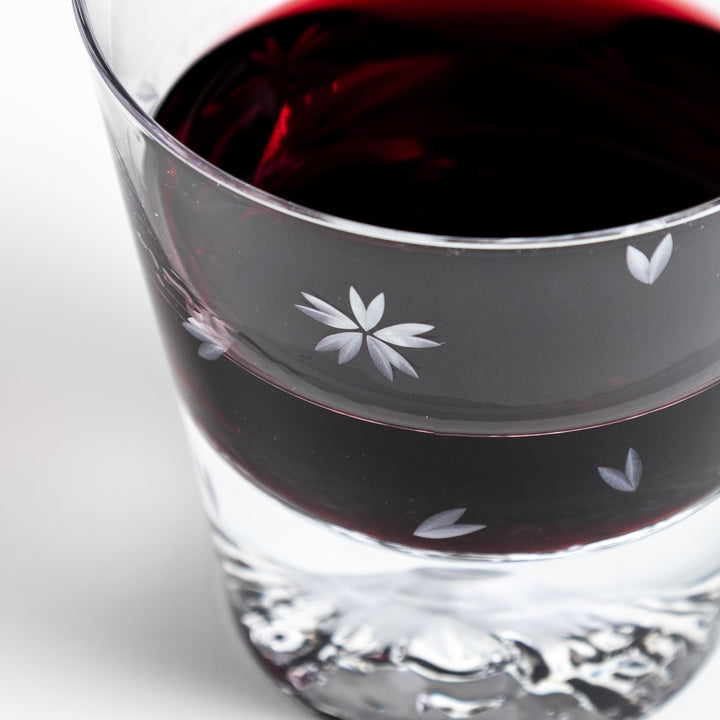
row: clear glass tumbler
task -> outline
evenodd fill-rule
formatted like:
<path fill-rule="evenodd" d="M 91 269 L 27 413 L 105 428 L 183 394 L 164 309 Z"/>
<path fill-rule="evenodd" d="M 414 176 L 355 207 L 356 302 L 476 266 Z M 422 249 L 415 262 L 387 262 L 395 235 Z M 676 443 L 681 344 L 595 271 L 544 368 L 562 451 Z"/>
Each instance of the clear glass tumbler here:
<path fill-rule="evenodd" d="M 236 179 L 184 147 L 151 118 L 182 71 L 210 48 L 279 5 L 276 0 L 74 0 L 79 24 L 97 73 L 99 96 L 135 236 L 175 377 L 206 507 L 239 629 L 263 666 L 283 689 L 322 713 L 351 720 L 458 720 L 480 716 L 492 720 L 634 718 L 646 715 L 682 687 L 708 654 L 717 636 L 720 602 L 720 203 L 715 201 L 637 224 L 572 235 L 489 239 L 421 234 L 348 221 L 288 202 Z"/>

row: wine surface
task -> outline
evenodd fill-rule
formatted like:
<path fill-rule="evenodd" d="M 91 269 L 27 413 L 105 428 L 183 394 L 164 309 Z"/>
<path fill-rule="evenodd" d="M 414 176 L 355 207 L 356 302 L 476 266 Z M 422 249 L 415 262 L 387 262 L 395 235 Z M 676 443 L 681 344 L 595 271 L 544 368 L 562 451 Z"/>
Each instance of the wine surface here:
<path fill-rule="evenodd" d="M 686 208 L 720 195 L 720 41 L 715 30 L 679 7 L 647 2 L 548 3 L 543 18 L 524 2 L 372 3 L 299 3 L 217 47 L 188 70 L 168 95 L 157 114 L 158 121 L 187 146 L 224 170 L 283 198 L 331 214 L 388 227 L 458 236 L 533 236 L 591 230 L 635 222 Z M 187 408 L 214 445 L 242 474 L 301 512 L 386 542 L 445 553 L 530 553 L 560 550 L 622 535 L 666 519 L 717 491 L 720 476 L 720 387 L 714 386 L 680 402 L 623 421 L 534 436 L 462 436 L 405 429 L 375 416 L 371 422 L 274 386 L 271 365 L 243 357 L 241 330 L 212 316 L 198 279 L 192 291 L 141 227 L 151 258 L 147 265 L 171 359 Z M 184 264 L 209 284 L 226 287 L 242 282 L 199 235 Z M 169 169 L 158 199 L 173 232 L 190 248 L 192 219 L 176 209 L 191 185 Z M 548 325 L 536 331 L 572 355 L 577 339 Z M 297 286 L 285 306 L 298 323 L 305 319 L 292 303 L 317 310 Z M 233 231 L 238 253 L 254 257 L 249 231 Z M 640 305 L 626 308 L 627 316 L 645 327 Z M 439 275 L 436 282 L 453 296 L 452 277 Z M 323 274 L 341 274 L 330 254 Z M 219 202 L 204 213 L 202 223 L 223 208 Z M 622 283 L 638 283 L 623 267 Z"/>
<path fill-rule="evenodd" d="M 532 236 L 588 231 L 642 220 L 687 208 L 720 195 L 720 63 L 716 33 L 676 7 L 653 2 L 482 2 L 419 3 L 415 2 L 299 2 L 269 22 L 232 38 L 200 60 L 172 89 L 157 115 L 158 121 L 191 149 L 233 175 L 281 197 L 327 213 L 387 227 L 456 236 Z"/>

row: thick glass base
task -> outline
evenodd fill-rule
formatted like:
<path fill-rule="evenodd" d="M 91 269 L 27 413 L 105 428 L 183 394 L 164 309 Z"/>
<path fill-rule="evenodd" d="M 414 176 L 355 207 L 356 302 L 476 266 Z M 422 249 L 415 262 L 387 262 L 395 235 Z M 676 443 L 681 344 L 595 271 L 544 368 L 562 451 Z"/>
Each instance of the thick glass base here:
<path fill-rule="evenodd" d="M 188 431 L 199 467 L 204 499 L 227 580 L 236 621 L 261 662 L 282 688 L 322 713 L 349 720 L 460 720 L 477 717 L 489 720 L 584 720 L 639 718 L 656 708 L 686 683 L 714 646 L 720 618 L 720 500 L 709 501 L 672 522 L 614 543 L 531 559 L 474 559 L 413 554 L 348 534 L 300 514 L 261 491 L 222 458 L 188 418 Z"/>

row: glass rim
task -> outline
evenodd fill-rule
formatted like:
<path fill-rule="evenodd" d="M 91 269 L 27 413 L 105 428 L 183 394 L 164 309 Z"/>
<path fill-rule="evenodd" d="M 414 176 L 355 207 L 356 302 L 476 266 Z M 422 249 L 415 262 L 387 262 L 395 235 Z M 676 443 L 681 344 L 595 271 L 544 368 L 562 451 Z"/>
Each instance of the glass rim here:
<path fill-rule="evenodd" d="M 154 118 L 143 110 L 114 72 L 96 41 L 86 10 L 86 0 L 72 0 L 75 16 L 85 45 L 95 69 L 104 83 L 127 112 L 143 131 L 178 158 L 217 184 L 269 209 L 312 223 L 343 232 L 359 235 L 395 244 L 421 246 L 452 250 L 489 250 L 563 248 L 616 241 L 656 232 L 666 232 L 679 225 L 706 217 L 720 209 L 720 197 L 668 214 L 632 223 L 592 231 L 542 236 L 501 237 L 497 238 L 430 234 L 390 228 L 357 221 L 326 213 L 295 203 L 263 190 L 224 171 L 188 148 L 160 125 Z"/>

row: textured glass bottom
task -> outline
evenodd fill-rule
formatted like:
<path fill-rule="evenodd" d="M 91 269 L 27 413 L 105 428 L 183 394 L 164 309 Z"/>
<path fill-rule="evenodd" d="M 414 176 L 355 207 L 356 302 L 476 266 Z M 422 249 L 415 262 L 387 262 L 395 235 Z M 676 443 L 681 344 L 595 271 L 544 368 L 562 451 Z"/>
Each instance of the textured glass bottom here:
<path fill-rule="evenodd" d="M 200 473 L 204 499 L 227 580 L 236 622 L 260 661 L 282 688 L 318 711 L 347 720 L 460 720 L 482 716 L 483 720 L 586 720 L 638 718 L 658 707 L 686 683 L 711 650 L 717 634 L 720 611 L 720 500 L 716 499 L 647 534 L 628 537 L 622 542 L 536 559 L 468 559 L 407 553 L 347 534 L 302 515 L 273 499 L 231 468 L 187 418 L 187 426 Z"/>

